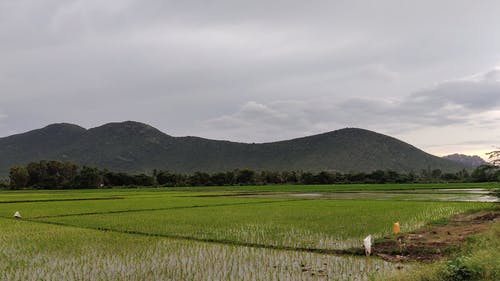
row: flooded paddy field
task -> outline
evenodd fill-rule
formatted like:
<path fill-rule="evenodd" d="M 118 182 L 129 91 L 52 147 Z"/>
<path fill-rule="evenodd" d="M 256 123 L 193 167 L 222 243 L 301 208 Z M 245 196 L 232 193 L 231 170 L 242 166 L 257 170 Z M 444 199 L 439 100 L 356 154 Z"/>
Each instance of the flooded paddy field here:
<path fill-rule="evenodd" d="M 246 187 L 229 191 L 224 188 L 150 189 L 44 191 L 0 192 L 0 280 L 31 280 L 34 275 L 44 280 L 371 280 L 380 276 L 414 268 L 413 264 L 384 261 L 376 257 L 363 257 L 345 250 L 361 247 L 363 238 L 370 234 L 377 240 L 391 235 L 393 222 L 400 221 L 402 233 L 410 233 L 431 222 L 444 220 L 454 215 L 490 208 L 498 203 L 483 199 L 490 196 L 488 189 L 404 189 L 384 191 L 378 190 L 338 190 L 324 191 L 325 187 L 295 187 L 294 192 L 250 190 Z M 22 216 L 21 220 L 12 217 L 17 210 Z"/>
<path fill-rule="evenodd" d="M 282 196 L 296 198 L 346 199 L 359 199 L 382 200 L 396 200 L 419 201 L 437 201 L 460 202 L 500 202 L 499 198 L 493 194 L 491 190 L 478 188 L 476 189 L 430 189 L 424 190 L 420 189 L 416 190 L 380 191 L 365 192 L 367 191 L 357 192 L 327 192 L 305 193 L 285 193 L 272 196 Z M 265 194 L 260 196 L 267 197 Z"/>

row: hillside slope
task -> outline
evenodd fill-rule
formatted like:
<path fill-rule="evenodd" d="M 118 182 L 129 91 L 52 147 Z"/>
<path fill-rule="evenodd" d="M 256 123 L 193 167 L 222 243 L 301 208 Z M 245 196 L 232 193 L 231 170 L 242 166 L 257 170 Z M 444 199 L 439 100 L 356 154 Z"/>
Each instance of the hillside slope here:
<path fill-rule="evenodd" d="M 442 158 L 454 161 L 460 163 L 465 166 L 469 168 L 475 168 L 479 166 L 489 163 L 477 155 L 473 155 L 473 156 L 455 153 L 450 155 L 444 156 Z"/>
<path fill-rule="evenodd" d="M 401 172 L 418 171 L 422 169 L 441 169 L 445 171 L 456 171 L 462 169 L 464 165 L 428 154 L 408 144 L 394 138 L 363 129 L 348 128 L 317 135 L 277 142 L 258 144 L 250 144 L 213 140 L 196 137 L 172 137 L 148 125 L 136 122 L 128 121 L 120 123 L 111 123 L 87 130 L 76 125 L 62 123 L 50 125 L 41 129 L 0 139 L 0 174 L 5 176 L 12 165 L 25 163 L 36 160 L 47 159 L 70 161 L 83 165 L 91 165 L 116 171 L 135 172 L 150 172 L 155 169 L 186 173 L 197 171 L 215 172 L 243 168 L 259 170 L 284 170 L 360 172 L 367 172 L 379 169 L 388 169 Z"/>

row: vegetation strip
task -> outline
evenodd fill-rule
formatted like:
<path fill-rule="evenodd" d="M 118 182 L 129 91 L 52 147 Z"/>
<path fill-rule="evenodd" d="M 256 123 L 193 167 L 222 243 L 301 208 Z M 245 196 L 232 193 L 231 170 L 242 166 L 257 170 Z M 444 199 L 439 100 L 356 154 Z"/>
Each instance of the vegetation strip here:
<path fill-rule="evenodd" d="M 500 217 L 500 211 L 484 211 L 472 214 L 460 214 L 452 216 L 448 219 L 430 224 L 419 230 L 390 238 L 385 238 L 376 242 L 373 248 L 374 255 L 387 261 L 394 262 L 420 261 L 429 262 L 448 256 L 471 235 L 486 231 L 490 223 L 497 221 Z M 152 233 L 129 230 L 118 230 L 113 228 L 81 226 L 58 222 L 30 219 L 24 219 L 24 221 L 61 226 L 100 231 L 155 237 L 228 245 L 267 249 L 289 251 L 306 252 L 330 255 L 346 255 L 357 256 L 364 255 L 364 250 L 361 248 L 339 249 L 325 249 L 302 247 L 295 247 L 279 245 L 270 245 L 224 239 L 202 238 L 181 235 Z"/>
<path fill-rule="evenodd" d="M 85 201 L 106 200 L 115 200 L 126 199 L 123 197 L 98 197 L 96 198 L 76 198 L 56 199 L 49 199 L 29 200 L 24 200 L 4 201 L 0 201 L 0 204 L 5 204 L 24 203 L 33 203 L 48 202 L 69 201 Z"/>
<path fill-rule="evenodd" d="M 250 205 L 272 203 L 289 202 L 298 201 L 302 201 L 311 200 L 313 199 L 302 198 L 296 199 L 273 201 L 263 201 L 253 202 L 233 203 L 211 204 L 200 205 L 184 206 L 173 207 L 159 208 L 139 209 L 121 210 L 114 211 L 92 212 L 68 214 L 41 216 L 34 217 L 31 219 L 41 219 L 50 218 L 67 217 L 78 216 L 97 215 L 101 214 L 103 215 L 108 214 L 131 213 L 143 212 L 154 211 L 175 210 L 180 209 L 192 209 L 196 208 L 217 207 L 231 206 L 246 205 Z"/>
<path fill-rule="evenodd" d="M 305 252 L 330 255 L 351 255 L 351 256 L 364 254 L 364 250 L 355 248 L 343 250 L 341 249 L 324 249 L 300 247 L 280 246 L 246 242 L 222 239 L 199 238 L 195 237 L 178 235 L 166 234 L 151 233 L 138 231 L 120 230 L 110 228 L 81 226 L 64 223 L 40 220 L 36 219 L 23 219 L 23 221 L 52 225 L 67 227 L 72 227 L 82 229 L 98 231 L 144 236 L 165 238 L 182 240 L 208 243 L 226 245 L 239 246 L 263 249 L 267 249 L 288 251 Z M 3 218 L 6 219 L 15 220 L 11 218 Z"/>

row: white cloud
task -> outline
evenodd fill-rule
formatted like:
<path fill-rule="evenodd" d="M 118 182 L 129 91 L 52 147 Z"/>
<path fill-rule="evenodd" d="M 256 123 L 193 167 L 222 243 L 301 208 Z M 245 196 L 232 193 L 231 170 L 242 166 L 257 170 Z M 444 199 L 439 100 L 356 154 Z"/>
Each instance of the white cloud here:
<path fill-rule="evenodd" d="M 361 67 L 358 73 L 361 77 L 365 77 L 369 79 L 377 79 L 385 81 L 392 81 L 396 80 L 401 76 L 397 72 L 392 70 L 387 66 L 383 64 L 378 63 L 376 64 L 372 64 L 366 65 Z"/>
<path fill-rule="evenodd" d="M 474 75 L 475 79 L 462 79 L 447 81 L 429 89 L 414 93 L 401 99 L 390 100 L 373 98 L 319 99 L 289 100 L 273 101 L 265 103 L 258 103 L 253 101 L 245 103 L 235 112 L 211 119 L 204 123 L 206 127 L 221 131 L 228 130 L 230 135 L 238 140 L 249 141 L 263 141 L 276 140 L 277 136 L 275 132 L 279 132 L 278 136 L 300 136 L 310 133 L 319 133 L 345 126 L 372 128 L 390 133 L 403 134 L 407 132 L 429 127 L 468 126 L 490 128 L 500 126 L 500 82 L 491 79 L 493 71 L 489 71 L 480 76 Z"/>

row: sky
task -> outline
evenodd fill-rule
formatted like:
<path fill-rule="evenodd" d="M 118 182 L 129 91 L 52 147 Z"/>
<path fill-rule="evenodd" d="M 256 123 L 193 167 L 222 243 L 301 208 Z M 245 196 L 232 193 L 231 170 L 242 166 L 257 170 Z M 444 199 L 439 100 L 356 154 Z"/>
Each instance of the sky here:
<path fill-rule="evenodd" d="M 348 127 L 360 127 L 393 136 L 435 155 L 458 153 L 483 155 L 500 144 L 500 1 L 471 1 L 455 0 L 433 1 L 356 1 L 305 1 L 283 0 L 250 1 L 228 0 L 178 1 L 156 0 L 0 0 L 0 137 L 35 129 L 54 123 L 67 122 L 90 128 L 110 122 L 132 120 L 147 123 L 174 137 L 188 135 L 245 142 L 267 142 L 305 136 Z"/>

